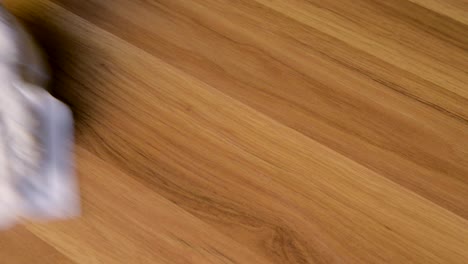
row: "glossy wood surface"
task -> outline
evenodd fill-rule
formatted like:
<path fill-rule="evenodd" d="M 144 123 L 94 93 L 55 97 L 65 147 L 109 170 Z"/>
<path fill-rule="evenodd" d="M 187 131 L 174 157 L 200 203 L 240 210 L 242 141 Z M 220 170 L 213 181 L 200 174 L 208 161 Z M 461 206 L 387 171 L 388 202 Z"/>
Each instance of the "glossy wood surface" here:
<path fill-rule="evenodd" d="M 72 107 L 76 121 L 76 157 L 82 195 L 83 217 L 74 220 L 42 224 L 27 224 L 0 234 L 0 263 L 389 263 L 468 263 L 468 2 L 464 0 L 286 0 L 5 0 L 4 5 L 25 23 L 47 52 L 54 72 L 53 93 Z"/>

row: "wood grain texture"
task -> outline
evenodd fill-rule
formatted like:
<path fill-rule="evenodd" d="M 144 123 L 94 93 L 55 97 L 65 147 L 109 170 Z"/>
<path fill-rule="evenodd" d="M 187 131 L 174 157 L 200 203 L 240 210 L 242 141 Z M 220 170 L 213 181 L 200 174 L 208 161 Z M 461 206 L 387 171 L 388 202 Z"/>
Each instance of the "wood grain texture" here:
<path fill-rule="evenodd" d="M 224 0 L 185 1 L 181 0 L 113 1 L 91 0 L 8 0 L 4 4 L 28 25 L 49 54 L 55 74 L 54 93 L 72 107 L 76 116 L 78 170 L 81 182 L 83 201 L 83 217 L 75 220 L 48 224 L 29 224 L 18 233 L 0 234 L 0 257 L 21 252 L 18 240 L 74 263 L 468 263 L 468 30 L 465 0 L 407 0 L 386 1 Z M 25 255 L 34 259 L 35 250 Z M 51 263 L 39 258 L 35 263 Z"/>

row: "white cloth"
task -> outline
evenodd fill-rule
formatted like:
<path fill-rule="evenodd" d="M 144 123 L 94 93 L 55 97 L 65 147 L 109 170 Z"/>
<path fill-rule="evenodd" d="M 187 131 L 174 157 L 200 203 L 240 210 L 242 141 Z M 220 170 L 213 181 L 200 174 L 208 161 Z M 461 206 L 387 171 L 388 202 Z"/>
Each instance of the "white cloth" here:
<path fill-rule="evenodd" d="M 48 72 L 34 43 L 15 18 L 0 6 L 0 228 L 10 225 L 20 218 L 28 217 L 43 219 L 65 218 L 77 215 L 79 211 L 78 200 L 72 167 L 71 149 L 73 136 L 72 114 L 67 107 L 52 97 L 44 88 L 48 79 Z"/>

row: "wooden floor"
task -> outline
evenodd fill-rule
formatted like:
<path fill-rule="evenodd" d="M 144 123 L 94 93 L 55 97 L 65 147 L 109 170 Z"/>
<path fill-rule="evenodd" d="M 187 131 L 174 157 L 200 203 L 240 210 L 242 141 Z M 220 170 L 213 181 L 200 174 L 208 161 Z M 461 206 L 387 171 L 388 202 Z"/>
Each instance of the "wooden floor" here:
<path fill-rule="evenodd" d="M 0 234 L 0 262 L 9 264 L 44 263 L 381 263 L 468 263 L 468 0 L 460 0 L 150 0 L 5 0 L 4 4 L 26 23 L 48 53 L 55 73 L 54 94 L 73 108 L 76 118 L 76 157 L 82 192 L 83 216 L 75 220 L 44 224 L 29 224 Z"/>

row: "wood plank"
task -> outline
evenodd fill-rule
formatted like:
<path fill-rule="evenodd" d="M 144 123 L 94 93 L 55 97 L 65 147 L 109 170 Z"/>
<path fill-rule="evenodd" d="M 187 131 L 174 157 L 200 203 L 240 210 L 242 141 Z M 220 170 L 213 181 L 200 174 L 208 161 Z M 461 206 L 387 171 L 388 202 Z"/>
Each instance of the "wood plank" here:
<path fill-rule="evenodd" d="M 244 247 L 217 232 L 199 220 L 157 194 L 147 187 L 133 180 L 131 176 L 118 170 L 82 148 L 77 148 L 77 154 L 79 173 L 82 184 L 83 206 L 83 217 L 76 220 L 60 223 L 40 224 L 28 225 L 29 230 L 49 243 L 77 263 L 212 263 L 267 263 Z"/>
<path fill-rule="evenodd" d="M 35 236 L 24 227 L 14 227 L 13 229 L 0 232 L 0 257 L 3 263 L 25 264 L 36 263 L 55 263 L 72 264 L 73 262 L 44 241 Z"/>
<path fill-rule="evenodd" d="M 225 94 L 163 61 L 53 4 L 36 5 L 47 28 L 58 30 L 46 36 L 54 36 L 66 43 L 66 49 L 55 54 L 63 54 L 57 64 L 63 72 L 60 82 L 66 90 L 58 92 L 76 107 L 78 118 L 78 144 L 125 173 L 146 184 L 150 188 L 272 262 L 281 263 L 377 262 L 464 263 L 468 256 L 464 246 L 468 235 L 468 222 L 464 219 L 389 180 Z M 459 121 L 447 120 L 455 125 Z"/>
<path fill-rule="evenodd" d="M 89 1 L 84 4 L 67 0 L 65 6 L 92 22 L 159 57 L 224 92 L 347 156 L 464 217 L 468 217 L 468 169 L 467 148 L 468 129 L 466 121 L 468 101 L 463 97 L 425 80 L 426 76 L 411 74 L 381 60 L 351 47 L 318 31 L 305 27 L 293 20 L 249 1 L 242 1 L 226 10 L 226 2 L 213 0 L 203 6 L 195 2 L 177 1 L 160 1 L 145 5 L 124 1 L 104 2 Z M 466 51 L 461 57 L 468 58 Z M 136 12 L 141 16 L 131 16 Z M 315 43 L 306 46 L 302 43 Z"/>
<path fill-rule="evenodd" d="M 343 5 L 341 1 L 327 1 L 326 5 L 319 1 L 312 1 L 296 0 L 285 2 L 280 0 L 276 1 L 258 0 L 258 1 L 303 23 L 344 41 L 352 45 L 403 69 L 420 76 L 463 97 L 468 99 L 468 90 L 465 90 L 468 76 L 464 67 L 457 67 L 458 61 L 463 64 L 467 63 L 466 56 L 466 41 L 461 48 L 453 47 L 446 47 L 449 43 L 441 41 L 424 30 L 414 30 L 413 25 L 403 20 L 394 18 L 385 13 L 387 9 L 376 6 L 366 0 L 349 2 Z M 446 51 L 442 54 L 440 50 Z M 466 40 L 463 34 L 461 36 Z"/>
<path fill-rule="evenodd" d="M 451 42 L 429 29 L 430 35 L 420 31 L 420 25 L 408 23 L 409 31 L 436 42 L 429 53 L 399 43 L 393 35 L 384 40 L 385 45 L 413 53 L 415 59 L 440 63 L 434 66 L 457 71 L 438 73 L 454 82 L 447 86 L 434 82 L 434 78 L 416 69 L 407 70 L 406 62 L 387 58 L 390 53 L 376 53 L 379 49 L 361 44 L 385 27 L 356 28 L 359 40 L 350 39 L 342 32 L 331 34 L 327 24 L 311 25 L 305 14 L 291 15 L 299 6 L 335 26 L 345 22 L 328 11 L 345 12 L 333 1 L 326 1 L 331 10 L 313 10 L 303 1 L 294 2 L 266 1 L 197 1 L 90 1 L 9 0 L 6 5 L 27 22 L 48 51 L 56 71 L 54 93 L 71 105 L 76 115 L 78 169 L 80 174 L 84 207 L 83 217 L 66 223 L 36 224 L 27 226 L 28 230 L 76 263 L 466 263 L 468 259 L 467 180 L 467 112 L 461 73 L 466 62 L 453 55 L 466 55 L 460 47 L 466 37 L 454 34 L 465 26 L 452 21 Z M 391 9 L 379 12 L 388 23 L 399 25 L 392 12 L 404 13 L 399 4 L 385 4 Z M 433 52 L 438 44 L 451 52 L 445 59 Z M 374 1 L 360 1 L 358 8 L 377 8 Z M 350 17 L 359 18 L 359 12 L 349 10 Z M 425 16 L 442 19 L 425 12 L 419 19 Z M 403 37 L 410 41 L 413 35 L 404 33 Z"/>
<path fill-rule="evenodd" d="M 149 2 L 145 5 L 140 3 L 134 4 L 124 0 L 110 5 L 109 2 L 89 1 L 84 4 L 79 1 L 67 0 L 55 0 L 70 10 L 134 44 L 156 54 L 164 59 L 174 61 L 183 53 L 188 59 L 193 57 L 211 59 L 208 55 L 202 53 L 192 46 L 201 41 L 205 45 L 217 45 L 215 37 L 222 38 L 225 34 L 238 39 L 239 43 L 229 43 L 232 47 L 245 43 L 258 48 L 257 53 L 261 53 L 272 44 L 287 47 L 288 52 L 295 51 L 301 55 L 307 54 L 307 63 L 319 56 L 353 70 L 353 75 L 362 74 L 371 79 L 427 105 L 434 107 L 465 122 L 468 120 L 468 114 L 466 108 L 467 100 L 446 90 L 446 85 L 439 86 L 425 80 L 426 76 L 415 75 L 401 69 L 399 64 L 395 66 L 381 60 L 382 54 L 374 56 L 352 46 L 319 30 L 299 24 L 294 20 L 285 16 L 282 12 L 276 12 L 252 1 L 244 1 L 228 9 L 222 8 L 229 3 L 221 1 L 213 1 L 206 5 L 205 9 L 194 3 L 188 5 L 184 2 L 170 1 Z M 380 5 L 375 5 L 374 9 L 390 9 L 388 16 L 419 17 L 414 14 L 422 14 L 420 20 L 431 22 L 432 28 L 427 24 L 419 25 L 407 20 L 414 30 L 398 32 L 398 37 L 403 38 L 405 43 L 410 45 L 419 39 L 426 38 L 428 43 L 436 42 L 440 45 L 454 45 L 459 52 L 453 55 L 440 53 L 434 46 L 427 47 L 428 52 L 453 63 L 455 59 L 462 63 L 461 68 L 466 66 L 468 39 L 466 32 L 468 27 L 432 17 L 428 18 L 426 13 L 409 5 L 384 3 Z M 247 26 L 257 26 L 249 29 L 262 34 L 260 38 L 269 40 L 258 44 L 253 43 L 252 36 L 246 40 L 245 33 Z M 197 29 L 189 35 L 178 35 L 171 27 L 186 31 Z M 178 51 L 170 57 L 164 49 L 169 45 Z M 239 28 L 225 20 L 228 15 L 232 21 L 243 25 Z M 239 56 L 252 57 L 252 50 Z M 219 10 L 220 16 L 213 14 L 212 9 Z M 267 55 L 285 52 L 276 50 Z M 163 47 L 150 45 L 156 42 Z M 201 37 L 206 35 L 211 37 L 207 40 Z M 121 27 L 120 23 L 132 26 Z M 141 16 L 130 16 L 138 12 Z M 443 36 L 449 32 L 451 37 Z M 394 25 L 389 20 L 388 25 Z M 431 93 L 425 92 L 429 88 Z M 204 62 L 199 59 L 197 63 Z M 265 35 L 265 29 L 269 34 Z"/>
<path fill-rule="evenodd" d="M 418 4 L 436 12 L 443 14 L 448 17 L 456 20 L 468 25 L 468 2 L 465 0 L 408 0 Z"/>

